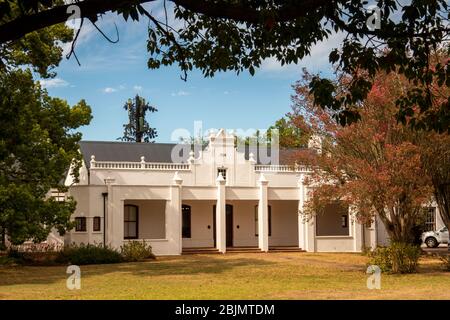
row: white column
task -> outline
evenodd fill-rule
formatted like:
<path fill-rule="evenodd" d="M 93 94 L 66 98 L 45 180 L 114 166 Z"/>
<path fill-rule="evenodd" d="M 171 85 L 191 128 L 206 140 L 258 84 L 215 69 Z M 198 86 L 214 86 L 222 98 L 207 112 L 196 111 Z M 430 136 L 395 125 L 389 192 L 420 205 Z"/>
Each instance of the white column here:
<path fill-rule="evenodd" d="M 298 244 L 299 248 L 306 250 L 305 233 L 306 226 L 305 225 L 304 209 L 305 199 L 304 176 L 302 173 L 298 181 L 299 192 L 298 213 Z"/>
<path fill-rule="evenodd" d="M 181 199 L 182 183 L 183 181 L 176 171 L 175 172 L 170 189 L 170 199 L 167 204 L 166 213 L 166 237 L 170 242 L 170 253 L 175 254 L 182 254 L 182 203 Z"/>
<path fill-rule="evenodd" d="M 262 173 L 259 180 L 260 187 L 259 192 L 258 219 L 258 239 L 259 247 L 261 251 L 268 252 L 269 248 L 268 229 L 268 182 Z"/>
<path fill-rule="evenodd" d="M 221 173 L 217 177 L 216 183 L 217 181 L 217 191 L 216 216 L 216 248 L 222 253 L 226 253 L 226 203 L 225 194 L 226 188 L 225 186 L 226 182 Z"/>
<path fill-rule="evenodd" d="M 353 251 L 356 252 L 361 252 L 361 251 L 363 240 L 362 236 L 363 232 L 362 230 L 363 226 L 357 221 L 356 212 L 356 208 L 351 206 L 349 209 L 349 219 L 351 222 L 352 229 L 353 243 Z"/>

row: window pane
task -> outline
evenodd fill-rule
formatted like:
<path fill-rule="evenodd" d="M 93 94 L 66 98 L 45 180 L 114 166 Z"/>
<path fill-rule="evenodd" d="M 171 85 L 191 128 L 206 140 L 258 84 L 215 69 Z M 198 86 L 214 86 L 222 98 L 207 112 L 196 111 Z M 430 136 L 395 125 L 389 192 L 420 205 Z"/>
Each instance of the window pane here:
<path fill-rule="evenodd" d="M 128 222 L 124 222 L 124 238 L 128 238 L 129 237 L 128 228 Z"/>
<path fill-rule="evenodd" d="M 75 226 L 75 231 L 86 231 L 86 218 L 84 217 L 79 217 L 75 218 L 76 228 Z"/>
<path fill-rule="evenodd" d="M 182 237 L 185 238 L 190 238 L 191 236 L 191 214 L 190 207 L 188 206 L 183 206 L 182 209 Z"/>
<path fill-rule="evenodd" d="M 101 229 L 100 224 L 101 226 L 101 218 L 99 217 L 94 217 L 93 222 L 93 231 L 100 231 Z"/>
<path fill-rule="evenodd" d="M 137 234 L 136 230 L 137 232 L 136 226 L 137 226 L 136 222 L 130 222 L 128 223 L 129 229 L 129 237 L 137 237 Z"/>
<path fill-rule="evenodd" d="M 255 206 L 255 236 L 258 236 L 258 206 Z"/>

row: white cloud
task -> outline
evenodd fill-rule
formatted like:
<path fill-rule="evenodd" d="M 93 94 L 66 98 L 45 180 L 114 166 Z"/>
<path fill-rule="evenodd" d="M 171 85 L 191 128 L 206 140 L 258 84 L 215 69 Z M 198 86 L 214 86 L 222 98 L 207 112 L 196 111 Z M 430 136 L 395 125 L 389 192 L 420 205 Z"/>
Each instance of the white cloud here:
<path fill-rule="evenodd" d="M 229 93 L 229 91 L 224 91 L 223 93 L 224 95 L 228 95 Z"/>
<path fill-rule="evenodd" d="M 143 87 L 142 89 L 142 86 L 136 85 L 132 88 L 136 91 L 142 91 Z"/>
<path fill-rule="evenodd" d="M 190 93 L 186 91 L 180 90 L 179 91 L 175 93 L 176 92 L 172 92 L 171 96 L 185 96 L 190 95 Z"/>
<path fill-rule="evenodd" d="M 54 78 L 52 79 L 45 79 L 39 80 L 40 83 L 43 88 L 47 88 L 62 87 L 68 86 L 69 84 L 68 82 L 60 78 Z"/>
<path fill-rule="evenodd" d="M 110 87 L 107 87 L 103 89 L 103 92 L 106 93 L 112 93 L 118 91 L 114 88 Z"/>
<path fill-rule="evenodd" d="M 316 72 L 328 70 L 331 70 L 332 66 L 329 62 L 328 56 L 332 49 L 340 47 L 345 36 L 345 33 L 337 33 L 324 40 L 319 42 L 311 48 L 310 55 L 306 56 L 297 64 L 292 64 L 281 66 L 281 63 L 274 58 L 265 59 L 262 63 L 260 69 L 261 72 L 267 74 L 284 74 L 288 76 L 292 76 L 292 74 L 300 74 L 301 68 L 306 67 L 309 71 Z"/>

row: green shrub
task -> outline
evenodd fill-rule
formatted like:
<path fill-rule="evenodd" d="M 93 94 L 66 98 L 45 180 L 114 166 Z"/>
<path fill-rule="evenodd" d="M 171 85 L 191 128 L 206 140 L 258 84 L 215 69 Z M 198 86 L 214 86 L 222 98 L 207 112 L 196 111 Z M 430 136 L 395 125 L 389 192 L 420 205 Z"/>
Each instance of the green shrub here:
<path fill-rule="evenodd" d="M 147 259 L 154 259 L 155 257 L 152 252 L 151 246 L 145 242 L 145 240 L 140 241 L 130 241 L 125 243 L 121 248 L 121 253 L 124 260 L 128 262 L 141 261 Z"/>
<path fill-rule="evenodd" d="M 78 245 L 74 245 L 67 246 L 60 252 L 57 261 L 60 263 L 68 263 L 77 265 L 98 264 L 104 264 L 119 263 L 124 261 L 121 254 L 117 251 L 111 248 L 100 245 L 91 244 L 83 245 L 85 244 Z"/>
<path fill-rule="evenodd" d="M 402 243 L 393 243 L 388 247 L 378 247 L 372 252 L 368 253 L 369 259 L 368 265 L 378 265 L 383 272 L 394 273 L 412 273 L 416 271 L 421 252 L 420 247 L 415 245 Z"/>
<path fill-rule="evenodd" d="M 12 265 L 19 264 L 19 262 L 17 260 L 6 255 L 2 255 L 1 257 L 0 255 L 0 265 Z"/>

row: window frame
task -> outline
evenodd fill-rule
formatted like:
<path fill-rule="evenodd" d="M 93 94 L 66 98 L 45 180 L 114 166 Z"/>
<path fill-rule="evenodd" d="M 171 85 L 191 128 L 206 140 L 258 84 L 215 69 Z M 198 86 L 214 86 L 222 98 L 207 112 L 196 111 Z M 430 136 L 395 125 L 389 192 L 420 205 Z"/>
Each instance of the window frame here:
<path fill-rule="evenodd" d="M 94 216 L 93 219 L 93 232 L 101 232 L 101 217 L 99 216 Z M 98 223 L 98 228 L 96 228 L 96 224 Z M 97 221 L 99 222 L 96 222 Z"/>
<path fill-rule="evenodd" d="M 427 207 L 425 208 L 426 212 L 424 224 L 424 231 L 436 231 L 436 216 L 437 210 L 436 212 L 436 207 Z M 430 218 L 431 216 L 431 220 Z"/>
<path fill-rule="evenodd" d="M 87 221 L 86 217 L 75 217 L 75 232 L 87 232 Z M 79 224 L 79 221 L 81 221 L 81 224 Z M 82 228 L 79 228 L 80 227 Z"/>
<path fill-rule="evenodd" d="M 125 231 L 124 234 L 124 239 L 139 239 L 139 208 L 137 205 L 127 204 L 125 205 L 124 206 L 124 217 L 123 221 L 124 225 L 124 231 L 125 229 L 125 225 L 129 223 L 136 223 L 136 236 L 125 236 Z M 125 220 L 125 208 L 127 207 L 134 207 L 136 210 L 136 220 Z"/>
<path fill-rule="evenodd" d="M 190 205 L 188 205 L 182 204 L 182 238 L 190 239 L 192 236 L 192 210 Z M 189 222 L 188 226 L 185 226 L 185 215 L 187 215 L 188 213 L 189 219 L 188 217 Z M 185 233 L 185 230 L 188 230 L 188 233 Z"/>

